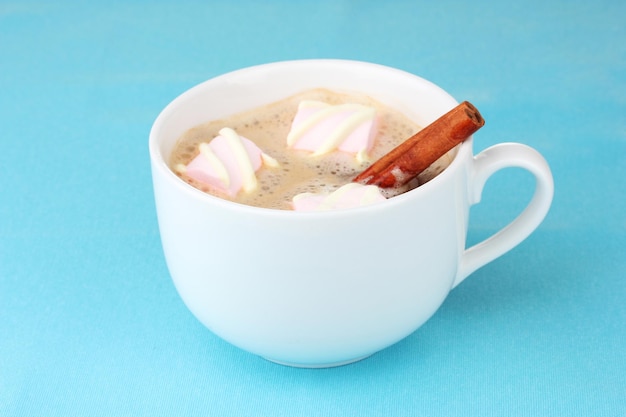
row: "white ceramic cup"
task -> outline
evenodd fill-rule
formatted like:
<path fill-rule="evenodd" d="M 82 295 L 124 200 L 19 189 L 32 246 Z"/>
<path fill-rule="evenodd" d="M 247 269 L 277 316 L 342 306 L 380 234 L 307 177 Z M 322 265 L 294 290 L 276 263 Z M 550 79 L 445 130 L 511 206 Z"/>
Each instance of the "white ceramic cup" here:
<path fill-rule="evenodd" d="M 325 367 L 349 363 L 371 355 L 410 335 L 435 313 L 451 289 L 477 269 L 518 245 L 540 224 L 549 209 L 553 194 L 553 179 L 547 163 L 537 151 L 517 143 L 501 143 L 473 156 L 471 138 L 458 147 L 457 155 L 447 169 L 431 181 L 418 188 L 379 204 L 354 209 L 323 212 L 295 212 L 251 207 L 226 201 L 199 191 L 180 180 L 166 164 L 176 140 L 190 127 L 278 100 L 307 89 L 319 87 L 365 93 L 383 103 L 396 107 L 423 127 L 458 104 L 452 96 L 428 81 L 400 70 L 369 63 L 340 60 L 305 60 L 273 63 L 239 70 L 209 80 L 180 95 L 161 112 L 151 129 L 149 144 L 158 221 L 167 265 L 180 296 L 194 315 L 211 331 L 234 345 L 278 363 L 307 367 Z M 521 167 L 532 173 L 537 181 L 534 196 L 523 212 L 505 228 L 486 240 L 466 250 L 469 208 L 479 201 L 484 184 L 493 173 L 505 167 Z"/>

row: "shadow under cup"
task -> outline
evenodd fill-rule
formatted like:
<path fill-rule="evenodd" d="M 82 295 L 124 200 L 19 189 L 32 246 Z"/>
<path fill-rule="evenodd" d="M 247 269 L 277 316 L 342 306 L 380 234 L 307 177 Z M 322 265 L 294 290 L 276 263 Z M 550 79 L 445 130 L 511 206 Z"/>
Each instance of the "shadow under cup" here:
<path fill-rule="evenodd" d="M 471 138 L 459 146 L 456 157 L 447 169 L 423 186 L 382 203 L 356 209 L 308 213 L 258 208 L 239 204 L 205 194 L 182 181 L 167 167 L 167 161 L 177 139 L 191 127 L 279 100 L 308 89 L 323 87 L 331 90 L 364 93 L 384 104 L 395 107 L 423 127 L 458 104 L 449 94 L 422 78 L 394 69 L 369 63 L 335 60 L 306 60 L 274 63 L 241 70 L 212 79 L 193 88 L 175 99 L 157 118 L 150 134 L 150 151 L 158 222 L 167 265 L 178 292 L 192 313 L 214 333 L 238 347 L 276 362 L 294 366 L 321 367 L 340 365 L 361 359 L 395 343 L 415 331 L 437 310 L 453 286 L 459 282 L 459 266 L 464 255 L 470 202 L 470 174 L 473 162 Z"/>

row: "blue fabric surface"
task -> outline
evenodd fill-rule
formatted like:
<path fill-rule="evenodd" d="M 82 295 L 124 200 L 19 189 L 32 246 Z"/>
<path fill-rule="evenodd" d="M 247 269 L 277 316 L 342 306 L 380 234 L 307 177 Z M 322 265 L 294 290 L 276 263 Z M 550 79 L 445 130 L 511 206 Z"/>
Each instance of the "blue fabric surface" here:
<path fill-rule="evenodd" d="M 624 189 L 626 134 L 626 3 L 614 1 L 440 2 L 400 1 L 320 1 L 306 3 L 283 1 L 34 2 L 0 0 L 0 416 L 347 416 L 625 416 L 626 410 L 626 193 Z M 275 365 L 226 344 L 200 325 L 182 304 L 170 280 L 161 250 L 153 202 L 147 147 L 148 132 L 159 111 L 179 93 L 204 80 L 237 68 L 273 61 L 302 58 L 345 58 L 375 62 L 410 71 L 437 83 L 458 99 L 474 102 L 488 123 L 475 137 L 475 152 L 502 141 L 520 141 L 538 149 L 552 165 L 556 192 L 552 210 L 538 231 L 514 250 L 474 274 L 452 292 L 438 313 L 412 336 L 362 362 L 334 369 L 302 370 Z M 529 200 L 532 184 L 526 173 L 510 169 L 489 180 L 481 204 L 472 209 L 469 243 L 485 238 L 511 220 Z"/>

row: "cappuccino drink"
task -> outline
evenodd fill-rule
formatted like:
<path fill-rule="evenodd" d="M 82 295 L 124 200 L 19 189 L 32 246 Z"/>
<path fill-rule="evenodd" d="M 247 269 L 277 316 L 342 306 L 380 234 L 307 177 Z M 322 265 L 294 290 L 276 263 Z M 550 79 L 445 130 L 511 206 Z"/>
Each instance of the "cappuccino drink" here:
<path fill-rule="evenodd" d="M 364 95 L 340 93 L 323 89 L 307 90 L 279 101 L 222 119 L 210 121 L 189 130 L 179 138 L 169 161 L 170 168 L 191 185 L 204 192 L 242 204 L 273 209 L 290 210 L 293 197 L 302 193 L 330 193 L 351 182 L 353 178 L 372 163 L 418 131 L 420 127 L 397 110 L 383 105 Z M 300 103 L 313 100 L 331 105 L 352 104 L 366 106 L 376 111 L 376 126 L 371 147 L 363 158 L 355 158 L 354 154 L 338 150 L 320 155 L 287 146 L 287 140 Z M 201 144 L 211 142 L 225 127 L 250 140 L 276 163 L 264 166 L 256 172 L 257 184 L 252 191 L 241 191 L 231 196 L 189 176 L 183 168 L 200 153 Z M 429 180 L 443 170 L 452 161 L 452 152 L 448 152 L 408 186 L 414 187 Z M 386 197 L 393 195 L 388 191 L 382 190 Z"/>
<path fill-rule="evenodd" d="M 177 97 L 159 114 L 150 131 L 149 150 L 159 231 L 167 266 L 177 293 L 193 315 L 211 332 L 240 349 L 284 365 L 317 368 L 343 365 L 361 360 L 409 336 L 434 315 L 452 289 L 478 269 L 512 249 L 530 235 L 545 217 L 552 200 L 554 185 L 548 164 L 533 148 L 517 143 L 499 143 L 474 156 L 471 137 L 451 150 L 435 168 L 446 166 L 443 172 L 416 189 L 365 206 L 336 208 L 325 201 L 324 210 L 306 213 L 295 205 L 313 202 L 298 195 L 344 188 L 373 187 L 374 191 L 398 185 L 363 181 L 372 166 L 376 170 L 392 156 L 391 173 L 406 162 L 394 150 L 419 165 L 428 165 L 439 152 L 421 160 L 425 152 L 411 140 L 439 127 L 438 121 L 461 104 L 433 83 L 401 70 L 363 62 L 322 59 L 278 62 L 242 69 L 207 80 Z M 470 247 L 467 240 L 471 207 L 479 203 L 486 181 L 508 167 L 522 168 L 535 178 L 534 194 L 522 213 L 489 238 Z M 347 114 L 333 121 L 334 127 L 359 124 L 357 145 L 347 139 L 338 146 L 331 128 L 320 133 L 312 147 L 301 133 L 314 123 L 300 123 L 320 108 L 327 114 L 334 111 L 319 102 L 349 103 Z M 191 176 L 199 179 L 198 187 L 226 199 L 204 193 L 184 181 Z M 376 108 L 376 122 L 369 117 L 359 103 Z M 238 158 L 223 158 L 232 149 Z M 421 183 L 438 171 L 430 164 L 431 173 Z M 322 86 L 333 91 L 313 90 Z M 375 98 L 381 106 L 361 94 Z"/>

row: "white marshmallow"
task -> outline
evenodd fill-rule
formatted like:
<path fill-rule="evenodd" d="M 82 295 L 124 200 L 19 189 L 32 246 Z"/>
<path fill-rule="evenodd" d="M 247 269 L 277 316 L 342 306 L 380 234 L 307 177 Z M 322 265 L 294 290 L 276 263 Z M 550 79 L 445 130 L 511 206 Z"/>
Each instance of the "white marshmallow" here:
<path fill-rule="evenodd" d="M 374 108 L 358 104 L 350 104 L 332 105 L 322 102 L 310 100 L 305 100 L 300 103 L 287 138 L 287 145 L 295 149 L 310 151 L 316 156 L 325 154 L 338 149 L 345 152 L 353 153 L 360 162 L 367 159 L 367 153 L 372 148 L 377 126 L 376 110 Z"/>
<path fill-rule="evenodd" d="M 365 185 L 357 183 L 349 183 L 329 194 L 301 193 L 292 198 L 292 206 L 295 211 L 323 211 L 359 207 L 387 200 L 381 193 L 378 187 L 371 185 Z"/>
<path fill-rule="evenodd" d="M 224 128 L 219 131 L 219 135 L 210 142 L 199 144 L 200 153 L 185 167 L 180 168 L 186 175 L 198 181 L 208 185 L 230 196 L 235 196 L 241 189 L 245 192 L 250 192 L 257 188 L 256 171 L 264 164 L 277 167 L 278 163 L 274 159 L 263 153 L 261 149 L 248 139 L 238 135 L 232 128 Z"/>

